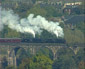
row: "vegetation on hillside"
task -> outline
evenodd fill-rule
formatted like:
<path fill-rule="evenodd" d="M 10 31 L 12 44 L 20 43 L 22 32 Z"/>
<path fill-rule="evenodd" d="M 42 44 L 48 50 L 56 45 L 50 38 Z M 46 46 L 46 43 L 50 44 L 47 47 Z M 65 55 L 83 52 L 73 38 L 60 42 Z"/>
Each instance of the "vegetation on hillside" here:
<path fill-rule="evenodd" d="M 35 16 L 40 15 L 44 17 L 50 21 L 52 20 L 53 21 L 57 21 L 57 20 L 60 22 L 60 26 L 63 28 L 64 32 L 64 38 L 62 39 L 65 39 L 68 46 L 71 46 L 78 43 L 85 43 L 84 41 L 85 35 L 85 22 L 73 23 L 75 25 L 70 26 L 70 24 L 65 24 L 65 23 L 62 19 L 62 17 L 74 15 L 74 16 L 79 15 L 85 15 L 85 10 L 84 12 L 85 8 L 83 6 L 85 5 L 83 4 L 77 7 L 79 9 L 75 10 L 74 8 L 74 10 L 71 14 L 65 13 L 63 12 L 63 8 L 64 4 L 60 5 L 55 5 L 57 6 L 51 5 L 44 4 L 46 5 L 40 4 L 36 4 L 36 1 L 46 1 L 46 2 L 49 0 L 32 0 L 33 4 L 28 4 L 25 2 L 18 2 L 20 1 L 15 2 L 11 2 L 7 0 L 1 0 L 2 4 L 2 7 L 7 9 L 10 8 L 8 9 L 13 9 L 14 12 L 20 16 L 20 18 L 22 18 L 26 17 L 31 13 L 33 13 Z M 75 55 L 75 52 L 74 51 L 68 48 L 63 48 L 58 50 L 56 54 L 57 54 L 57 56 L 54 61 L 54 55 L 51 50 L 50 50 L 47 48 L 42 48 L 39 50 L 37 50 L 35 55 L 31 54 L 29 49 L 28 49 L 26 54 L 26 51 L 24 49 L 20 48 L 16 53 L 17 64 L 17 68 L 16 69 L 85 69 L 85 58 L 84 53 L 85 55 L 85 49 L 81 48 Z M 4 26 L 4 28 L 1 32 L 0 30 L 0 38 L 33 38 L 33 36 L 31 34 L 23 33 L 18 32 L 9 28 L 7 27 L 9 26 Z M 36 34 L 36 38 L 46 39 L 49 38 L 57 38 L 56 36 L 52 34 L 45 30 L 44 30 L 41 35 Z M 3 59 L 2 66 L 1 65 L 0 69 L 4 68 L 5 69 L 14 69 L 16 68 L 13 66 L 7 66 L 7 60 L 5 59 L 6 57 Z M 5 55 L 7 52 L 3 49 L 1 49 L 0 52 L 1 55 Z M 63 0 L 66 2 L 67 0 Z M 68 0 L 68 1 L 72 1 L 70 0 Z M 58 18 L 60 19 L 59 21 Z M 73 1 L 75 0 L 72 0 Z"/>

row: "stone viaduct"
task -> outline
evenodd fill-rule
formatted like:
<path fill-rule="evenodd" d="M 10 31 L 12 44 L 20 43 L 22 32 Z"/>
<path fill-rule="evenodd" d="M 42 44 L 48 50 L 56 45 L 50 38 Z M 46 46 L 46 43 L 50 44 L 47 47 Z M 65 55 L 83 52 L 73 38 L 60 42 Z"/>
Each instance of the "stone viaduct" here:
<path fill-rule="evenodd" d="M 7 54 L 6 56 L 8 63 L 8 65 L 12 65 L 16 67 L 17 66 L 16 55 L 17 52 L 20 48 L 23 48 L 26 52 L 28 48 L 33 56 L 34 54 L 35 56 L 37 49 L 38 51 L 41 47 L 45 47 L 52 51 L 53 55 L 53 59 L 54 61 L 57 57 L 57 51 L 62 48 L 67 48 L 71 49 L 74 53 L 75 54 L 78 52 L 81 47 L 85 48 L 84 46 L 79 46 L 81 45 L 77 46 L 79 45 L 75 46 L 77 45 L 73 46 L 69 46 L 61 44 L 57 44 L 47 43 L 18 43 L 14 44 L 14 43 L 9 44 L 11 43 L 3 44 L 1 42 L 0 47 L 1 48 L 5 50 L 6 50 Z M 0 65 L 2 61 L 3 60 L 0 60 Z M 16 48 L 17 50 L 17 51 L 15 50 Z M 1 51 L 0 50 L 0 52 L 1 52 Z M 1 58 L 1 57 L 0 56 L 0 58 Z"/>

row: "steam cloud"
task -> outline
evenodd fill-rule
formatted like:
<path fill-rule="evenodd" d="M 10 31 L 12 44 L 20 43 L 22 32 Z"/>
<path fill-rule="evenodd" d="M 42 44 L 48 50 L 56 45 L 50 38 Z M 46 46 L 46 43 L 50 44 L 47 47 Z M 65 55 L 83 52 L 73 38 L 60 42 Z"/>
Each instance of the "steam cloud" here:
<path fill-rule="evenodd" d="M 0 32 L 3 28 L 3 24 L 1 22 L 1 14 L 0 16 Z M 0 8 L 0 14 L 1 12 L 1 6 Z"/>
<path fill-rule="evenodd" d="M 35 17 L 34 18 L 34 14 L 30 14 L 27 18 L 20 19 L 20 18 L 17 14 L 13 14 L 15 13 L 11 10 L 7 11 L 9 10 L 1 10 L 0 14 L 1 13 L 0 28 L 1 31 L 4 25 L 8 25 L 8 27 L 12 29 L 18 31 L 16 32 L 26 33 L 30 33 L 34 36 L 32 37 L 35 37 L 35 34 L 42 34 L 40 33 L 44 30 L 46 30 L 51 33 L 56 35 L 58 37 L 63 37 L 64 36 L 63 31 L 64 30 L 60 27 L 58 22 L 48 21 L 43 17 L 39 15 Z"/>

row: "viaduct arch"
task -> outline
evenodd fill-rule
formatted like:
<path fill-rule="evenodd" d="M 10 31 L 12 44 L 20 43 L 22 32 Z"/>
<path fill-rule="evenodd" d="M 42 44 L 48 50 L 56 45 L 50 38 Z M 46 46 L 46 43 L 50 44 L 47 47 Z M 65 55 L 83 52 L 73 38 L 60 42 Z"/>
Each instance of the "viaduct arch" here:
<path fill-rule="evenodd" d="M 22 48 L 23 49 L 27 52 L 28 48 L 33 56 L 34 55 L 35 55 L 37 50 L 38 50 L 43 47 L 44 47 L 50 50 L 53 54 L 53 60 L 54 60 L 59 56 L 57 54 L 59 50 L 63 48 L 67 48 L 73 51 L 75 55 L 76 53 L 77 55 L 77 53 L 81 47 L 78 46 L 74 47 L 76 46 L 70 47 L 69 47 L 65 45 L 59 45 L 55 44 L 57 45 L 51 44 L 0 44 L 0 48 L 5 48 L 7 52 L 7 56 L 6 56 L 8 61 L 8 65 L 12 65 L 16 67 L 17 66 L 16 55 L 18 50 Z M 85 48 L 83 45 L 82 47 L 85 49 Z"/>

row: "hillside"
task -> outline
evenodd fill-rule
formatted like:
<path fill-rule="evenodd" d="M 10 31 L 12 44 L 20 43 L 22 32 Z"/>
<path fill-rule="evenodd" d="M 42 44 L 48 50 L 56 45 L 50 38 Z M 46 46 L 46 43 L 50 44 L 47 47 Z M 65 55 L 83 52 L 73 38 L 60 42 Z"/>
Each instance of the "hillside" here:
<path fill-rule="evenodd" d="M 85 0 L 50 0 L 48 1 L 55 2 L 59 1 L 68 2 L 80 2 Z"/>

